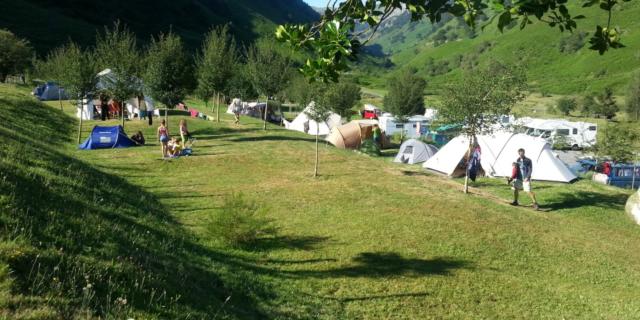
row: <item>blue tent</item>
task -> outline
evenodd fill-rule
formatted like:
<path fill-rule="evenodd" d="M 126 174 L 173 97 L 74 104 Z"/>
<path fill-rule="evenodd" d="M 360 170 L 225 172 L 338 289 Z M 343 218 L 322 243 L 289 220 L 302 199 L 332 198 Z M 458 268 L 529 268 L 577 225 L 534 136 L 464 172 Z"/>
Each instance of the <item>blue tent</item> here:
<path fill-rule="evenodd" d="M 85 150 L 108 148 L 124 148 L 136 146 L 136 143 L 129 138 L 125 133 L 121 125 L 117 126 L 95 126 L 93 129 L 91 134 L 87 140 L 79 146 L 80 149 Z"/>
<path fill-rule="evenodd" d="M 33 94 L 41 101 L 60 100 L 58 99 L 67 100 L 68 96 L 64 90 L 64 89 L 60 88 L 56 83 L 52 82 L 48 82 L 40 85 L 34 89 Z"/>

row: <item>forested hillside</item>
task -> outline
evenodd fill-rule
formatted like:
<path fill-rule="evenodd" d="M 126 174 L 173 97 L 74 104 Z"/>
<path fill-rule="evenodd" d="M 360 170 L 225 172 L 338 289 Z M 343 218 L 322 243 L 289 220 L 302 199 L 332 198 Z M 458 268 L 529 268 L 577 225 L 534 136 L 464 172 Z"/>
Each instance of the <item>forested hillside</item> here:
<path fill-rule="evenodd" d="M 521 30 L 515 24 L 501 33 L 495 28 L 495 21 L 483 30 L 479 28 L 474 32 L 457 19 L 449 19 L 433 26 L 429 21 L 410 22 L 407 14 L 398 17 L 370 41 L 371 51 L 385 54 L 394 65 L 393 69 L 383 73 L 365 70 L 361 79 L 364 85 L 374 87 L 384 87 L 386 79 L 398 69 L 412 68 L 428 80 L 428 90 L 437 92 L 442 85 L 460 77 L 464 69 L 486 62 L 491 59 L 523 64 L 527 67 L 530 83 L 535 91 L 551 93 L 570 94 L 601 91 L 604 87 L 612 87 L 615 92 L 622 93 L 640 61 L 640 20 L 640 4 L 633 2 L 624 2 L 614 14 L 612 25 L 620 27 L 625 48 L 610 51 L 601 57 L 596 51 L 590 50 L 588 40 L 597 23 L 606 24 L 607 17 L 603 11 L 597 8 L 581 8 L 575 3 L 570 7 L 573 14 L 584 14 L 586 18 L 579 21 L 578 29 L 572 33 L 551 29 L 545 24 L 532 24 Z"/>
<path fill-rule="evenodd" d="M 97 30 L 102 30 L 103 26 L 112 24 L 114 20 L 119 20 L 126 24 L 143 41 L 160 32 L 165 32 L 171 29 L 182 37 L 190 49 L 199 47 L 203 35 L 214 25 L 229 23 L 232 31 L 239 40 L 248 41 L 262 35 L 272 33 L 277 24 L 288 22 L 303 22 L 316 20 L 320 16 L 301 0 L 272 0 L 268 1 L 246 0 L 167 0 L 145 1 L 109 0 L 102 1 L 82 0 L 23 0 L 19 1 L 0 1 L 0 28 L 7 28 L 19 36 L 29 39 L 40 55 L 70 39 L 83 44 L 92 44 Z"/>

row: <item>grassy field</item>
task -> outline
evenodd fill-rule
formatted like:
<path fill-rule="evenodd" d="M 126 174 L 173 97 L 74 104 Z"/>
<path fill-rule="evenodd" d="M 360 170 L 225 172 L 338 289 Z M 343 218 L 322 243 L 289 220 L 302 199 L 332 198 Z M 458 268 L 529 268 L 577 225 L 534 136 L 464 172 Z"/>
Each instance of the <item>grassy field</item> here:
<path fill-rule="evenodd" d="M 161 161 L 154 128 L 137 121 L 126 122 L 127 133 L 141 129 L 151 144 L 138 148 L 78 151 L 74 142 L 77 127 L 68 104 L 62 113 L 56 103 L 41 104 L 26 95 L 26 89 L 0 86 L 0 176 L 0 319 L 116 318 L 219 319 L 285 318 L 290 319 L 426 319 L 526 318 L 531 319 L 636 319 L 640 317 L 640 250 L 640 230 L 622 210 L 630 191 L 594 184 L 586 180 L 570 184 L 536 183 L 542 211 L 510 207 L 508 187 L 501 180 L 479 179 L 469 195 L 462 195 L 460 182 L 424 172 L 420 167 L 396 165 L 387 157 L 373 158 L 323 145 L 320 149 L 320 178 L 312 179 L 314 144 L 311 137 L 272 126 L 263 132 L 258 121 L 246 118 L 236 127 L 225 114 L 221 123 L 189 119 L 189 127 L 197 139 L 192 157 Z M 254 247 L 238 249 L 227 246 L 209 228 L 225 199 L 239 192 L 266 209 L 276 232 L 264 235 Z M 180 117 L 171 117 L 169 131 L 175 130 Z M 87 123 L 83 136 L 87 135 L 95 121 Z"/>

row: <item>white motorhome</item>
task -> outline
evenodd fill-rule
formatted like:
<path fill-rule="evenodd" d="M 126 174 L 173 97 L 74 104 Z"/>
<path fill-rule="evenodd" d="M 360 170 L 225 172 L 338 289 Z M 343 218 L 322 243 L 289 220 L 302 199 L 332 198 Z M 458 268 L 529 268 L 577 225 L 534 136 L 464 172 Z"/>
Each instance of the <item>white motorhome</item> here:
<path fill-rule="evenodd" d="M 405 122 L 399 122 L 393 115 L 386 113 L 378 118 L 380 129 L 388 136 L 402 133 L 404 130 L 404 137 L 413 138 L 418 138 L 422 135 L 428 133 L 428 127 L 430 123 L 429 118 L 421 115 L 415 115 L 411 117 Z"/>
<path fill-rule="evenodd" d="M 561 139 L 565 139 L 566 143 L 573 149 L 577 149 L 594 146 L 596 142 L 597 125 L 593 123 L 583 122 L 573 122 L 562 119 L 547 119 L 521 118 L 516 122 L 524 128 L 524 133 L 533 136 L 545 138 L 549 143 L 553 144 Z"/>

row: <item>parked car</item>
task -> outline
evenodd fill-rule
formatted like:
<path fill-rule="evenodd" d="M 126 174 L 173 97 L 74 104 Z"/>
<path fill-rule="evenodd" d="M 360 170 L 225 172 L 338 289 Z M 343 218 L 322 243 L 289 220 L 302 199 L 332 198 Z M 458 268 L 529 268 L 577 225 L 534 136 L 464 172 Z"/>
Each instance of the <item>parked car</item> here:
<path fill-rule="evenodd" d="M 640 164 L 614 164 L 602 173 L 598 173 L 594 175 L 593 180 L 599 182 L 619 187 L 637 189 L 640 185 Z"/>

